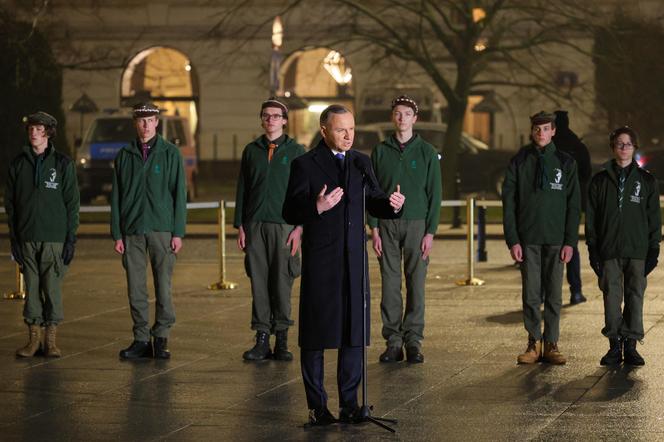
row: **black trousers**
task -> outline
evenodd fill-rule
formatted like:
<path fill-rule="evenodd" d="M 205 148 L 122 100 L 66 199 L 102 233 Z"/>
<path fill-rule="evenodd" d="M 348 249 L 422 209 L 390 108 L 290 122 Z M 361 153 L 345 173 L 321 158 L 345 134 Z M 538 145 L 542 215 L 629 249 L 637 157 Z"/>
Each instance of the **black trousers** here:
<path fill-rule="evenodd" d="M 340 408 L 353 408 L 358 405 L 357 396 L 357 391 L 361 381 L 362 361 L 362 347 L 355 347 L 345 346 L 338 349 L 337 380 Z M 324 385 L 324 350 L 315 350 L 301 349 L 301 367 L 304 383 L 308 409 L 320 409 L 326 407 L 328 397 Z"/>
<path fill-rule="evenodd" d="M 582 286 L 580 270 L 580 257 L 578 247 L 573 247 L 573 253 L 572 258 L 566 266 L 567 274 L 567 279 L 570 289 L 570 294 L 579 293 L 582 291 Z"/>

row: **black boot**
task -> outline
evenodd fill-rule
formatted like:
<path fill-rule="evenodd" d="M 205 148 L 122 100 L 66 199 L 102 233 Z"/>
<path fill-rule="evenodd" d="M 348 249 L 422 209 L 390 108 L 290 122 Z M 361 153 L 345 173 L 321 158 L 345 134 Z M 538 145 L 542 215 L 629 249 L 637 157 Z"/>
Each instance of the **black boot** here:
<path fill-rule="evenodd" d="M 292 361 L 293 357 L 292 353 L 288 349 L 288 330 L 282 330 L 276 332 L 276 340 L 274 350 L 274 359 L 284 361 Z"/>
<path fill-rule="evenodd" d="M 129 347 L 120 351 L 119 356 L 122 359 L 130 360 L 144 358 L 153 358 L 153 348 L 151 342 L 137 341 L 135 339 Z"/>
<path fill-rule="evenodd" d="M 641 366 L 645 365 L 645 361 L 641 356 L 636 349 L 636 340 L 631 338 L 626 338 L 624 342 L 624 362 L 626 365 Z"/>
<path fill-rule="evenodd" d="M 570 297 L 570 304 L 572 305 L 576 305 L 587 301 L 586 297 L 579 291 L 579 292 L 572 293 Z"/>
<path fill-rule="evenodd" d="M 154 359 L 170 359 L 171 354 L 167 347 L 168 342 L 167 338 L 161 337 L 154 337 Z"/>
<path fill-rule="evenodd" d="M 247 360 L 256 361 L 263 360 L 271 356 L 271 352 L 270 348 L 269 339 L 270 336 L 267 332 L 259 331 L 256 334 L 256 343 L 253 348 L 243 353 L 243 359 Z"/>
<path fill-rule="evenodd" d="M 622 361 L 622 343 L 620 338 L 609 338 L 610 348 L 606 354 L 601 359 L 600 363 L 602 366 L 613 365 L 619 365 Z"/>

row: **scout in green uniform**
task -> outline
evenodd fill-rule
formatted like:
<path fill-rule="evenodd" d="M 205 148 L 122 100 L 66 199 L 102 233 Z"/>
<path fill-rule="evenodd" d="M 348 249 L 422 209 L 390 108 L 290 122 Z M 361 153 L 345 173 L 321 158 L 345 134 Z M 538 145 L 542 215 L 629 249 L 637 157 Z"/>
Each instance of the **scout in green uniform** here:
<path fill-rule="evenodd" d="M 15 352 L 20 357 L 32 357 L 40 348 L 42 332 L 41 327 L 45 326 L 44 354 L 49 357 L 61 357 L 61 351 L 56 345 L 56 327 L 63 319 L 63 309 L 61 287 L 62 280 L 74 256 L 77 229 L 79 224 L 79 194 L 74 164 L 72 160 L 56 150 L 51 140 L 55 135 L 57 123 L 55 118 L 44 112 L 38 112 L 27 117 L 27 132 L 29 143 L 10 163 L 5 198 L 5 207 L 8 221 L 12 255 L 20 267 L 25 279 L 26 293 L 23 315 L 29 329 L 29 343 Z"/>
<path fill-rule="evenodd" d="M 301 226 L 288 225 L 282 217 L 282 209 L 289 178 L 291 162 L 305 152 L 304 147 L 283 133 L 288 117 L 288 108 L 277 99 L 269 99 L 261 104 L 260 117 L 264 135 L 247 145 L 243 152 L 237 187 L 234 225 L 238 230 L 238 247 L 245 252 L 245 268 L 252 286 L 252 306 L 251 329 L 256 331 L 256 344 L 242 355 L 245 360 L 262 360 L 273 355 L 274 359 L 290 361 L 293 357 L 287 346 L 288 330 L 291 324 L 291 290 L 294 279 L 300 272 L 299 250 L 302 230 Z M 273 354 L 269 341 L 271 333 L 277 335 Z"/>
<path fill-rule="evenodd" d="M 373 167 L 383 191 L 398 188 L 407 199 L 401 219 L 377 219 L 369 216 L 368 222 L 372 230 L 373 248 L 379 260 L 382 280 L 381 312 L 383 325 L 382 332 L 387 348 L 379 358 L 380 362 L 394 362 L 403 360 L 403 346 L 405 345 L 407 362 L 420 363 L 425 360 L 420 348 L 424 336 L 425 280 L 434 235 L 439 223 L 442 188 L 439 159 L 435 148 L 413 132 L 413 126 L 417 119 L 418 108 L 416 102 L 407 96 L 399 96 L 392 101 L 392 120 L 395 126 L 395 133 L 375 147 L 371 156 Z M 406 283 L 406 305 L 404 310 L 401 290 L 402 286 L 401 268 L 402 256 Z"/>
<path fill-rule="evenodd" d="M 540 360 L 554 364 L 565 364 L 567 359 L 558 350 L 560 310 L 562 303 L 562 288 L 563 264 L 569 263 L 578 240 L 580 209 L 580 195 L 576 164 L 572 157 L 556 149 L 551 139 L 555 133 L 555 115 L 543 112 L 531 116 L 531 133 L 532 143 L 522 148 L 511 160 L 506 173 L 503 188 L 503 222 L 505 239 L 513 259 L 521 264 L 524 326 L 528 332 L 527 350 L 517 358 L 518 363 L 534 363 Z M 541 331 L 542 316 L 539 309 L 544 301 L 544 332 Z"/>
<path fill-rule="evenodd" d="M 630 127 L 620 127 L 610 134 L 610 143 L 614 156 L 593 178 L 590 185 L 588 205 L 586 213 L 586 240 L 589 252 L 591 266 L 597 275 L 604 299 L 605 323 L 601 333 L 609 339 L 610 349 L 600 361 L 601 365 L 614 365 L 622 362 L 624 344 L 624 363 L 630 365 L 644 365 L 644 361 L 636 349 L 636 342 L 644 338 L 643 317 L 643 304 L 647 275 L 657 266 L 661 236 L 661 216 L 658 185 L 657 180 L 648 172 L 640 168 L 633 157 L 638 145 L 637 134 Z M 620 310 L 624 297 L 624 310 Z"/>
<path fill-rule="evenodd" d="M 163 359 L 170 358 L 167 342 L 171 326 L 176 322 L 171 293 L 171 281 L 177 253 L 181 250 L 186 224 L 186 180 L 181 153 L 176 146 L 164 140 L 157 132 L 159 109 L 152 103 L 141 103 L 133 107 L 134 122 L 137 132 L 137 138 L 118 152 L 114 162 L 113 188 L 111 198 L 111 234 L 115 244 L 115 251 L 122 255 L 122 264 L 126 271 L 134 339 L 131 345 L 119 353 L 121 359 L 134 359 L 148 357 Z M 148 256 L 150 261 L 154 280 L 156 303 L 155 324 L 149 329 L 149 310 L 146 274 Z"/>

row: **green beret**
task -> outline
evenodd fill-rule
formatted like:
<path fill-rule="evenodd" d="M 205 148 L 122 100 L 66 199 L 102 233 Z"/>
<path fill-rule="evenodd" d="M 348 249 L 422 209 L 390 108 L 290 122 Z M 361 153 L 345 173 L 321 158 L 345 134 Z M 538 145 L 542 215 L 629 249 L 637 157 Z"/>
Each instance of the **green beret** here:
<path fill-rule="evenodd" d="M 548 123 L 555 123 L 556 119 L 556 114 L 550 113 L 543 111 L 541 111 L 531 116 L 530 115 L 531 126 L 542 125 Z"/>
<path fill-rule="evenodd" d="M 46 127 L 57 127 L 57 120 L 51 115 L 47 113 L 42 111 L 37 112 L 30 115 L 24 120 L 27 125 L 42 125 Z"/>
<path fill-rule="evenodd" d="M 140 118 L 152 116 L 159 115 L 160 111 L 158 107 L 152 103 L 148 102 L 142 102 L 133 106 L 132 110 L 134 118 Z"/>

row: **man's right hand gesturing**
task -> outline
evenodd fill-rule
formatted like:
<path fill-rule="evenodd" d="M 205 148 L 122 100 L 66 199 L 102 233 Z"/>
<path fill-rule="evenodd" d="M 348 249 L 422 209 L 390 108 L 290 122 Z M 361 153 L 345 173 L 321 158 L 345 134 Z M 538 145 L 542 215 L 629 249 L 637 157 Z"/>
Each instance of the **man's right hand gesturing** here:
<path fill-rule="evenodd" d="M 319 215 L 320 214 L 331 209 L 338 204 L 343 196 L 344 191 L 341 187 L 337 187 L 330 192 L 330 193 L 326 195 L 327 185 L 324 185 L 321 191 L 318 195 L 316 202 L 316 207 Z"/>

